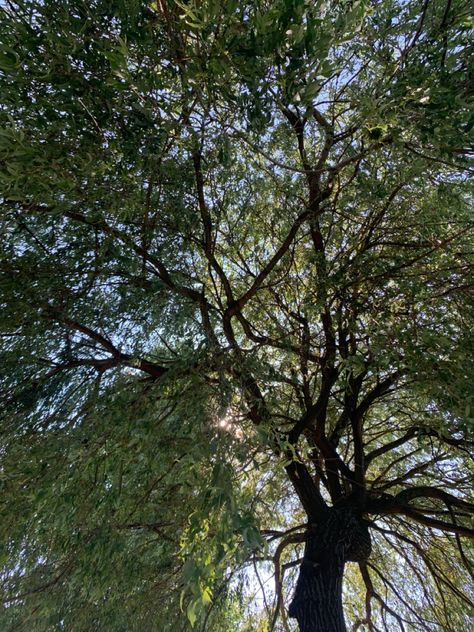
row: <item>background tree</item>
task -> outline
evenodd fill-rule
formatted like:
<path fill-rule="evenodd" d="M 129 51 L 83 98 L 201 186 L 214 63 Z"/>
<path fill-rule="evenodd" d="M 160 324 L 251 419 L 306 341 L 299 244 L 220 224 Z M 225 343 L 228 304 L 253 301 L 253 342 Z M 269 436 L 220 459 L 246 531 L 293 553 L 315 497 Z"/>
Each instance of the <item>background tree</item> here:
<path fill-rule="evenodd" d="M 288 630 L 336 632 L 350 630 L 467 630 L 472 620 L 472 526 L 473 286 L 472 160 L 472 68 L 469 3 L 462 0 L 313 2 L 307 0 L 98 1 L 26 1 L 2 3 L 0 27 L 0 188 L 2 217 L 2 409 L 1 436 L 3 629 L 41 630 Z"/>

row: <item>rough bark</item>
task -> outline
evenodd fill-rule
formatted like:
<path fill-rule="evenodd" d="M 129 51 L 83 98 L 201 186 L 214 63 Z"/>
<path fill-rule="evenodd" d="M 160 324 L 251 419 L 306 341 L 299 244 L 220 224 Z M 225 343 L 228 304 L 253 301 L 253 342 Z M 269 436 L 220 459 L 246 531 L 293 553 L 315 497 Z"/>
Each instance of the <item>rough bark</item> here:
<path fill-rule="evenodd" d="M 347 561 L 363 561 L 369 557 L 371 546 L 368 528 L 352 507 L 337 507 L 330 510 L 324 520 L 310 529 L 293 600 L 289 610 L 289 615 L 297 619 L 300 632 L 346 632 L 342 602 L 342 589 L 344 568 Z"/>

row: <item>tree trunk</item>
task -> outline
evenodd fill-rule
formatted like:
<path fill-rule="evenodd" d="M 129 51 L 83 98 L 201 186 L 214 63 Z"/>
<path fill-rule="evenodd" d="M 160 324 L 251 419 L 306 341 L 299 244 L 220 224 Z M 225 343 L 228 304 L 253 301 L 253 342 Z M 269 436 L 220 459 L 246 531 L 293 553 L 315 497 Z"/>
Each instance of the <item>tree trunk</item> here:
<path fill-rule="evenodd" d="M 327 515 L 318 525 L 309 532 L 303 561 L 301 565 L 295 592 L 288 614 L 297 619 L 300 632 L 346 632 L 342 603 L 342 591 L 344 567 L 347 561 L 362 561 L 367 559 L 370 554 L 370 537 L 367 527 L 351 507 L 339 507 L 330 509 Z"/>

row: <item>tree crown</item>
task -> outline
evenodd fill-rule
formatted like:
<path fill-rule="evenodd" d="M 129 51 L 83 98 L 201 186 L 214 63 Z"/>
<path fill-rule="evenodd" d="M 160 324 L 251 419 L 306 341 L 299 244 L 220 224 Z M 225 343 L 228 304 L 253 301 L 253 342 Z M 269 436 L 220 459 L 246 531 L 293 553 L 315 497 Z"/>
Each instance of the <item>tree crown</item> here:
<path fill-rule="evenodd" d="M 463 0 L 312 2 L 308 1 L 65 1 L 4 2 L 0 23 L 0 155 L 2 355 L 1 477 L 4 493 L 3 552 L 4 622 L 39 629 L 211 629 L 217 631 L 291 629 L 286 612 L 305 535 L 335 507 L 349 507 L 371 528 L 372 555 L 346 572 L 346 617 L 357 630 L 461 630 L 470 624 L 472 564 L 464 541 L 472 536 L 473 321 L 472 129 L 473 125 L 469 5 Z M 275 570 L 275 603 L 271 604 L 262 579 Z M 264 592 L 262 608 L 250 599 L 253 590 Z"/>

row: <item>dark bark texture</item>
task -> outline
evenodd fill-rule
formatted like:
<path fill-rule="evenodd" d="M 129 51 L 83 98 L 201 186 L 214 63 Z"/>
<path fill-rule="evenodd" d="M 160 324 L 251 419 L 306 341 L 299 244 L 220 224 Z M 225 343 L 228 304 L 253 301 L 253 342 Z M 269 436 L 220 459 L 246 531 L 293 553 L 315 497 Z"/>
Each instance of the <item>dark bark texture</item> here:
<path fill-rule="evenodd" d="M 316 526 L 309 531 L 304 556 L 299 575 L 293 600 L 289 610 L 289 615 L 297 619 L 300 632 L 346 632 L 342 603 L 342 588 L 345 563 L 349 561 L 364 561 L 369 557 L 371 548 L 370 535 L 366 524 L 351 507 L 336 507 L 329 510 L 326 517 Z"/>

